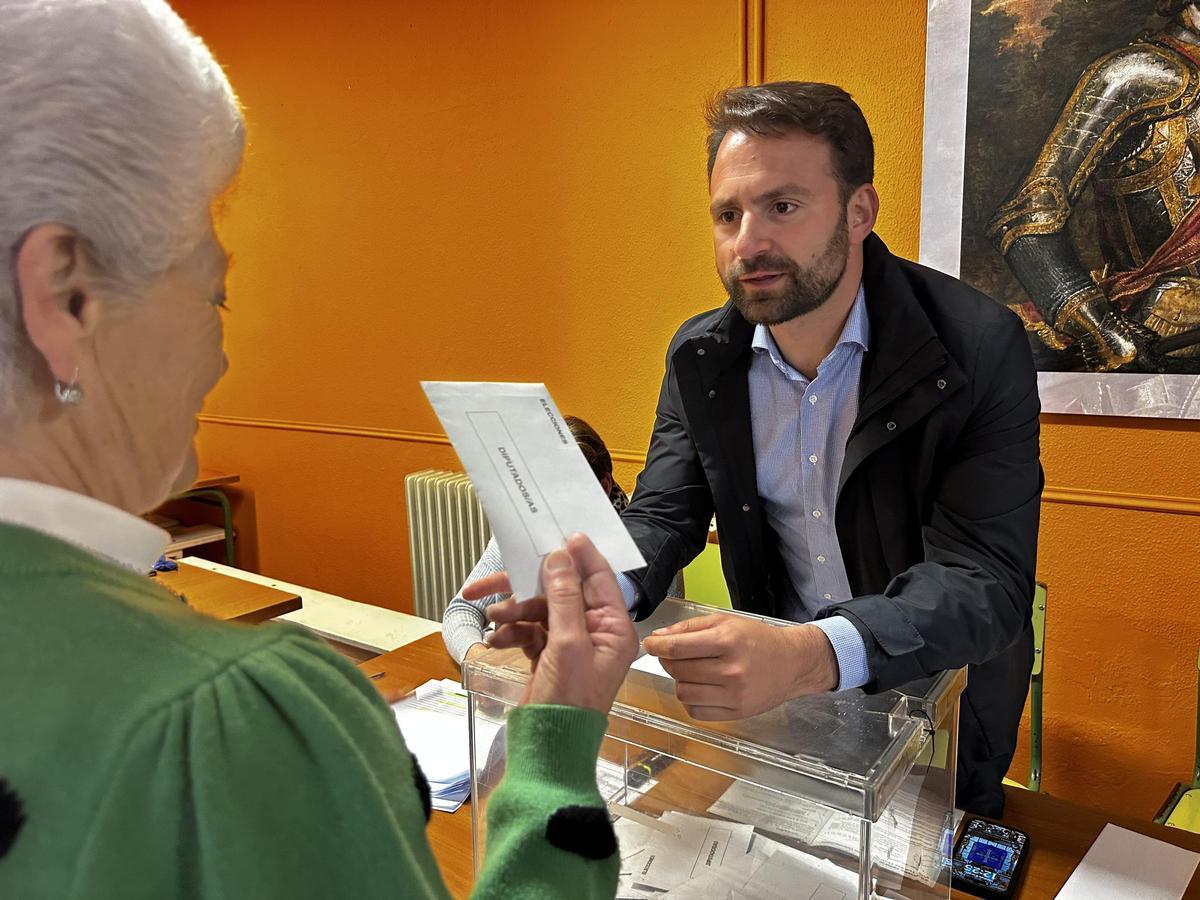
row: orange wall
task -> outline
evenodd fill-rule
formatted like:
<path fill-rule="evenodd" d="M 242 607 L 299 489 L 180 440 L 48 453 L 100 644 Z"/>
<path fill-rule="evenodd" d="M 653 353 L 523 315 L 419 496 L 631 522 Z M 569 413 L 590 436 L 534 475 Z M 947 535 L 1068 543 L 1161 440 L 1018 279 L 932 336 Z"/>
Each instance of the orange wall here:
<path fill-rule="evenodd" d="M 592 420 L 614 448 L 645 448 L 666 342 L 677 323 L 697 308 L 718 304 L 708 233 L 699 105 L 708 92 L 741 79 L 740 2 L 597 3 L 588 7 L 553 0 L 519 5 L 475 2 L 404 3 L 355 1 L 332 13 L 329 4 L 263 1 L 241 4 L 195 0 L 177 6 L 223 61 L 246 106 L 250 152 L 218 228 L 234 256 L 226 337 L 233 367 L 208 404 L 201 440 L 206 465 L 237 469 L 255 496 L 256 528 L 246 558 L 272 574 L 398 608 L 409 607 L 402 474 L 453 457 L 422 440 L 441 431 L 418 386 L 418 379 L 545 380 L 563 409 Z M 327 495 L 302 521 L 284 516 L 274 499 L 315 489 Z M 264 420 L 318 424 L 334 434 L 246 427 Z M 352 473 L 373 469 L 381 455 L 386 460 L 362 492 L 351 490 Z M 336 437 L 347 429 L 382 429 L 385 437 Z M 637 467 L 626 461 L 619 476 L 631 483 Z"/>
<path fill-rule="evenodd" d="M 902 255 L 918 252 L 925 0 L 657 0 L 645 2 L 365 2 L 333 6 L 312 2 L 187 0 L 176 5 L 221 57 L 246 105 L 251 149 L 219 229 L 235 256 L 227 339 L 234 367 L 209 404 L 200 439 L 206 465 L 237 470 L 245 480 L 239 512 L 245 563 L 279 577 L 399 609 L 410 607 L 402 476 L 418 468 L 455 462 L 416 384 L 420 378 L 546 381 L 564 410 L 590 418 L 617 453 L 619 478 L 630 486 L 648 438 L 666 341 L 683 317 L 720 302 L 706 224 L 700 106 L 711 90 L 749 77 L 822 79 L 844 84 L 860 101 L 877 137 L 880 234 Z M 1042 451 L 1049 487 L 1043 511 L 1039 573 L 1050 584 L 1044 787 L 1051 793 L 1147 817 L 1190 766 L 1196 647 L 1200 474 L 1190 463 L 1193 425 L 1046 416 Z M 1113 492 L 1150 496 L 1127 510 Z M 1163 497 L 1183 498 L 1183 512 L 1164 512 Z"/>

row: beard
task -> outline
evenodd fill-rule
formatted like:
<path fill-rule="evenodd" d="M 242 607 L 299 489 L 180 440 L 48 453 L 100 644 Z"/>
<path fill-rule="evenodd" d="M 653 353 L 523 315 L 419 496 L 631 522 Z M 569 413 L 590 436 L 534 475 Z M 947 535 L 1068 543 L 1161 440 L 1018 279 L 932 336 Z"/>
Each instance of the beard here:
<path fill-rule="evenodd" d="M 820 256 L 809 267 L 802 267 L 787 256 L 765 254 L 732 266 L 722 279 L 736 309 L 752 324 L 777 325 L 816 310 L 829 299 L 844 275 L 848 259 L 849 244 L 847 220 L 843 216 Z M 771 292 L 755 291 L 750 295 L 739 278 L 760 271 L 781 272 L 784 277 L 784 286 Z"/>

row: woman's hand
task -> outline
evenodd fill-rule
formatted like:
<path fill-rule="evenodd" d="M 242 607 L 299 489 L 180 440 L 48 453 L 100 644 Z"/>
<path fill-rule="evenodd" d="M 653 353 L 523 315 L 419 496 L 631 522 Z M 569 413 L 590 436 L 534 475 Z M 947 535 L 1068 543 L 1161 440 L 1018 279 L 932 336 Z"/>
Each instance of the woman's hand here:
<path fill-rule="evenodd" d="M 569 537 L 565 547 L 546 556 L 541 577 L 546 596 L 523 601 L 505 600 L 488 608 L 488 617 L 498 627 L 488 639 L 488 646 L 500 648 L 521 647 L 532 663 L 532 675 L 520 702 L 558 704 L 589 708 L 607 714 L 638 650 L 638 641 L 613 572 L 588 538 L 579 534 Z M 497 573 L 466 586 L 461 595 L 469 600 L 511 590 L 506 573 Z"/>

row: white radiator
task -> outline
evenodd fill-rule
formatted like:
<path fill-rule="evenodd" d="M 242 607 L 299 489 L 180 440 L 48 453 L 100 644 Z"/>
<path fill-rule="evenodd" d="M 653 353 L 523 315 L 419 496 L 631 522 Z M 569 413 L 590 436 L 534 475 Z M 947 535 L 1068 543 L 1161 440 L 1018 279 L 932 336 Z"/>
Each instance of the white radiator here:
<path fill-rule="evenodd" d="M 491 535 L 491 529 L 466 474 L 437 470 L 425 470 L 406 475 L 405 488 L 413 581 L 414 614 L 440 622 L 446 607 L 459 589 L 482 553 Z"/>

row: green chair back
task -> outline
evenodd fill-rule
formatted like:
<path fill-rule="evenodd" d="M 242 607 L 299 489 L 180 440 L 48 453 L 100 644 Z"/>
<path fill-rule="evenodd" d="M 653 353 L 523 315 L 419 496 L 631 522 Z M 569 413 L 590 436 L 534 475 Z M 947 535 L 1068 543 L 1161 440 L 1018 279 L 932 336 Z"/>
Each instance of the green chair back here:
<path fill-rule="evenodd" d="M 1040 792 L 1042 771 L 1043 721 L 1042 698 L 1044 663 L 1046 653 L 1045 638 L 1045 624 L 1047 600 L 1047 589 L 1045 584 L 1038 582 L 1035 586 L 1035 593 L 1031 619 L 1034 641 L 1034 658 L 1031 674 L 1029 694 L 1030 729 L 1030 763 L 1027 783 L 1022 784 L 1006 777 L 1003 783 L 1015 787 L 1022 787 L 1035 792 Z"/>
<path fill-rule="evenodd" d="M 1032 616 L 1032 623 L 1034 635 L 1034 658 L 1030 686 L 1030 726 L 1031 750 L 1028 789 L 1039 793 L 1043 768 L 1042 764 L 1043 744 L 1043 712 L 1042 708 L 1043 692 L 1044 665 L 1046 653 L 1045 630 L 1046 612 L 1048 593 L 1046 585 L 1040 582 L 1036 584 Z"/>
<path fill-rule="evenodd" d="M 1036 584 L 1032 617 L 1032 622 L 1034 637 L 1035 656 L 1031 676 L 1037 677 L 1042 675 L 1045 646 L 1045 626 L 1047 591 L 1045 584 L 1040 582 Z"/>

